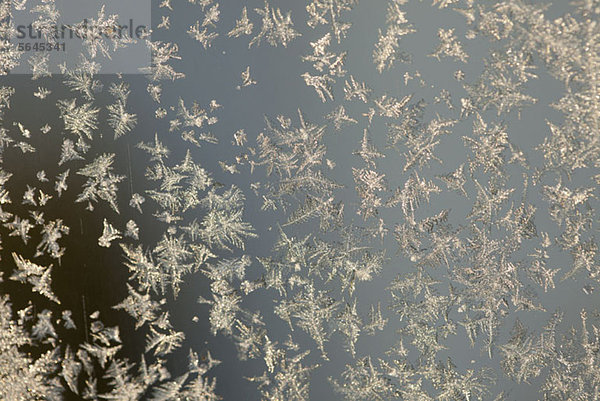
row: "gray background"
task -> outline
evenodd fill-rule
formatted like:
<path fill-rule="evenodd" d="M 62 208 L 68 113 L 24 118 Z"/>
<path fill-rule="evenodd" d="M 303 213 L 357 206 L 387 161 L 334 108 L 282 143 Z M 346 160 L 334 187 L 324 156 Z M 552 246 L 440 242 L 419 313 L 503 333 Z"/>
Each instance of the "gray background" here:
<path fill-rule="evenodd" d="M 217 112 L 220 122 L 211 128 L 221 143 L 193 149 L 194 156 L 219 182 L 238 185 L 247 196 L 245 219 L 253 224 L 259 237 L 247 241 L 247 253 L 253 256 L 268 256 L 277 236 L 276 223 L 283 218 L 279 213 L 260 211 L 261 200 L 252 193 L 249 182 L 263 180 L 260 169 L 252 177 L 247 169 L 235 176 L 221 170 L 217 161 L 232 162 L 239 150 L 230 145 L 235 131 L 244 128 L 251 144 L 265 127 L 264 117 L 288 116 L 297 124 L 297 108 L 301 109 L 307 120 L 324 125 L 323 117 L 343 101 L 342 78 L 333 89 L 337 100 L 323 104 L 312 89 L 305 85 L 300 75 L 313 69 L 310 63 L 302 63 L 300 58 L 311 51 L 309 43 L 321 37 L 326 28 L 309 29 L 305 23 L 305 2 L 279 0 L 272 6 L 291 11 L 295 27 L 302 35 L 285 48 L 263 45 L 248 50 L 248 38 L 229 39 L 225 36 L 246 5 L 257 30 L 261 20 L 252 10 L 263 5 L 261 1 L 221 2 L 220 36 L 207 51 L 185 33 L 201 14 L 197 6 L 181 2 L 174 5 L 171 31 L 155 31 L 153 39 L 179 43 L 182 60 L 173 62 L 175 69 L 188 75 L 185 79 L 163 83 L 163 105 L 175 105 L 179 98 L 204 105 L 215 99 L 225 107 Z M 345 69 L 359 81 L 366 81 L 376 97 L 385 94 L 400 97 L 410 93 L 431 103 L 442 87 L 450 90 L 457 111 L 466 92 L 451 76 L 458 67 L 466 72 L 466 82 L 476 79 L 482 70 L 484 57 L 488 55 L 490 44 L 479 39 L 463 42 L 470 59 L 466 65 L 448 60 L 439 61 L 427 56 L 437 46 L 437 29 L 454 27 L 459 38 L 464 34 L 464 19 L 450 10 L 438 10 L 426 2 L 413 1 L 404 7 L 417 32 L 401 40 L 401 48 L 413 54 L 413 64 L 399 64 L 380 75 L 376 70 L 371 56 L 379 29 L 384 29 L 386 0 L 362 0 L 345 18 L 353 24 L 347 39 L 332 49 L 349 51 Z M 55 288 L 64 305 L 74 310 L 75 317 L 98 308 L 107 321 L 123 325 L 122 336 L 132 356 L 143 349 L 143 336 L 135 332 L 127 317 L 110 311 L 110 307 L 124 298 L 127 273 L 118 247 L 100 251 L 93 245 L 101 230 L 103 213 L 110 213 L 99 206 L 93 214 L 83 210 L 83 205 L 72 206 L 66 198 L 55 212 L 57 216 L 71 212 L 72 232 L 77 232 L 76 216 L 82 216 L 80 236 L 91 240 L 70 239 L 69 256 L 56 271 Z M 208 325 L 208 308 L 195 302 L 198 295 L 209 296 L 208 280 L 198 274 L 188 277 L 178 299 L 168 301 L 174 327 L 186 333 L 188 345 L 208 351 L 223 363 L 210 372 L 217 379 L 217 392 L 226 400 L 260 400 L 254 384 L 247 382 L 243 377 L 261 373 L 262 361 L 238 362 L 234 343 L 223 336 L 211 336 Z M 170 160 L 179 161 L 188 147 L 177 134 L 168 132 L 168 118 L 161 121 L 152 118 L 156 105 L 146 93 L 147 80 L 141 75 L 127 75 L 126 79 L 131 85 L 130 107 L 138 116 L 138 124 L 134 132 L 114 142 L 111 133 L 94 143 L 93 153 L 115 152 L 117 171 L 128 174 L 132 192 L 142 192 L 145 188 L 144 172 L 148 157 L 133 147 L 140 141 L 150 142 L 156 133 L 173 152 Z M 525 109 L 520 118 L 513 112 L 507 123 L 510 138 L 536 160 L 532 148 L 541 143 L 548 130 L 544 119 L 554 120 L 557 113 L 547 106 L 562 95 L 562 85 L 550 78 L 539 63 L 539 79 L 531 81 L 526 91 L 539 99 L 538 103 Z M 11 84 L 18 88 L 6 120 L 26 122 L 32 131 L 47 122 L 57 121 L 57 110 L 50 106 L 57 99 L 70 98 L 57 76 L 32 82 L 25 76 L 10 76 L 2 79 L 4 85 Z M 359 148 L 366 119 L 360 115 L 367 111 L 365 106 L 354 102 L 345 109 L 360 122 L 337 133 L 330 127 L 326 135 L 327 157 L 337 163 L 330 176 L 346 186 L 337 196 L 347 205 L 347 220 L 359 201 L 354 190 L 351 167 L 360 165 L 360 158 L 351 154 Z M 579 310 L 600 305 L 599 291 L 588 297 L 581 291 L 584 281 L 567 280 L 546 294 L 540 293 L 540 300 L 549 312 L 527 312 L 522 316 L 531 330 L 539 330 L 557 307 L 566 314 L 562 327 L 579 326 Z M 488 365 L 497 371 L 499 380 L 490 393 L 494 396 L 503 390 L 509 391 L 507 400 L 535 400 L 540 381 L 519 385 L 503 377 L 496 359 L 489 361 L 478 345 L 471 350 L 460 327 L 458 335 L 448 341 L 447 354 L 460 369 Z M 396 276 L 411 269 L 409 262 L 396 254 L 397 245 L 390 239 L 382 244 L 390 258 L 379 277 L 357 288 L 361 316 L 365 319 L 370 303 L 382 302 L 382 310 L 390 298 L 385 289 Z M 322 361 L 316 349 L 306 360 L 322 364 L 311 380 L 311 400 L 339 399 L 327 381 L 328 376 L 338 377 L 352 357 L 342 348 L 341 337 L 335 334 L 328 346 L 330 361 Z M 32 180 L 37 170 L 44 168 L 51 177 L 61 148 L 56 131 L 39 138 L 38 152 L 11 185 L 22 185 Z M 470 122 L 460 122 L 440 149 L 445 165 L 432 164 L 431 175 L 450 171 L 466 160 L 461 137 L 472 129 Z M 390 322 L 385 331 L 375 337 L 363 336 L 357 343 L 357 356 L 379 356 L 397 340 L 395 330 L 400 325 L 392 312 L 385 310 Z M 285 340 L 288 325 L 272 314 L 273 301 L 263 296 L 249 296 L 243 303 L 249 310 L 262 310 L 271 333 L 282 333 L 280 341 Z M 380 165 L 386 173 L 390 189 L 401 185 L 408 175 L 399 173 L 402 158 L 393 151 L 386 151 L 387 156 Z M 454 216 L 466 216 L 470 206 L 445 194 L 444 198 L 431 201 L 431 211 L 451 208 Z M 135 218 L 142 229 L 142 240 L 152 244 L 158 234 L 153 232 L 154 220 L 146 214 Z M 379 120 L 369 128 L 374 142 L 381 150 L 386 146 L 386 126 Z M 238 91 L 236 87 L 247 65 L 258 84 Z M 42 102 L 30 95 L 39 84 L 53 89 L 50 102 Z M 429 86 L 421 87 L 414 80 L 404 87 L 403 73 L 419 71 Z M 136 214 L 127 205 L 130 194 L 125 190 L 120 201 L 123 221 Z M 392 226 L 401 220 L 400 212 L 385 210 L 381 216 Z M 554 227 L 542 213 L 535 221 L 539 231 L 551 231 Z M 299 330 L 294 336 L 303 348 L 315 348 L 311 339 Z M 548 15 L 561 15 L 569 7 L 560 2 L 548 9 Z M 506 321 L 499 343 L 506 341 L 516 313 Z M 20 165 L 19 157 L 6 155 L 4 164 L 13 170 Z M 550 261 L 555 266 L 569 263 L 568 255 L 558 255 Z M 153 4 L 152 21 L 155 26 L 164 10 Z M 98 102 L 109 98 L 105 89 L 98 97 Z M 115 78 L 109 75 L 101 77 L 106 84 Z M 257 274 L 259 266 L 253 266 L 249 275 Z M 304 227 L 297 235 L 309 232 L 312 228 Z M 4 243 L 5 253 L 10 247 L 10 241 Z M 200 318 L 198 324 L 191 321 L 195 315 Z M 179 356 L 187 354 L 185 346 Z M 181 363 L 174 361 L 175 371 Z"/>

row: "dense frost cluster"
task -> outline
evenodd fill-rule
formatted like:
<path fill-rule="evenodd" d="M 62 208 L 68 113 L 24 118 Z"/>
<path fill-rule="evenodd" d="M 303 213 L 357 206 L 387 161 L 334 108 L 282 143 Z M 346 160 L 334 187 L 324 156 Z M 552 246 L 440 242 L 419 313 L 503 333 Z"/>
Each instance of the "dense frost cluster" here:
<path fill-rule="evenodd" d="M 549 3 L 514 0 L 333 0 L 222 2 L 202 0 L 152 2 L 155 25 L 142 39 L 152 54 L 152 64 L 137 75 L 100 75 L 102 60 L 136 39 L 86 35 L 79 64 L 54 75 L 43 52 L 32 55 L 17 47 L 10 13 L 28 7 L 35 16 L 35 28 L 50 41 L 60 10 L 53 0 L 5 1 L 1 3 L 0 80 L 0 257 L 0 400 L 218 400 L 224 398 L 220 382 L 253 384 L 245 399 L 272 401 L 336 399 L 353 401 L 600 400 L 600 275 L 598 248 L 600 164 L 600 0 L 576 0 L 559 10 Z M 233 74 L 216 77 L 197 69 L 198 59 L 216 59 L 232 52 L 241 52 Z M 103 7 L 88 19 L 86 27 L 101 33 L 118 29 L 118 17 Z M 266 67 L 265 55 L 292 67 L 283 76 Z M 189 95 L 185 85 L 201 88 L 210 81 L 221 89 Z M 8 73 L 20 62 L 31 66 L 31 74 L 18 76 Z M 235 350 L 236 362 L 219 355 L 224 346 Z M 259 101 L 269 90 L 285 99 Z M 293 102 L 293 111 L 269 106 Z M 251 103 L 253 116 L 239 107 Z M 210 349 L 217 338 L 221 348 Z"/>

